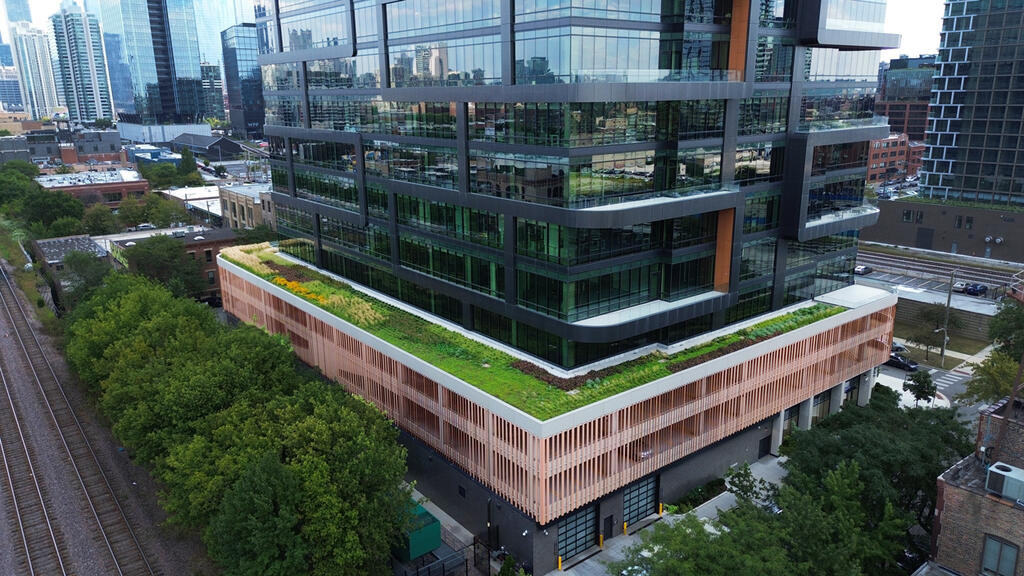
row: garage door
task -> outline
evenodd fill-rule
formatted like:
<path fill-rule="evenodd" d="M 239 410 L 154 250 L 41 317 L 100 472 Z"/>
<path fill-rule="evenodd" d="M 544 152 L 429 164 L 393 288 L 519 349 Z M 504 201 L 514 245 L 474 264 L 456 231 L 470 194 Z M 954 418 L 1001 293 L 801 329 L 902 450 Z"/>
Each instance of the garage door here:
<path fill-rule="evenodd" d="M 564 561 L 582 552 L 598 543 L 597 533 L 598 527 L 596 506 L 590 506 L 574 513 L 561 520 L 558 524 L 558 554 Z"/>
<path fill-rule="evenodd" d="M 657 483 L 654 475 L 626 487 L 623 496 L 623 517 L 625 522 L 630 525 L 657 512 Z"/>

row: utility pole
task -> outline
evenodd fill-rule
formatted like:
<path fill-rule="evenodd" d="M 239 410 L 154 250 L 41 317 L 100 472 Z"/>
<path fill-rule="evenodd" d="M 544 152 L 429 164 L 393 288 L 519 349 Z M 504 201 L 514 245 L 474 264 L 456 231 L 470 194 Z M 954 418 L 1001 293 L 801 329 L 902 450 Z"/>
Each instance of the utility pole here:
<path fill-rule="evenodd" d="M 952 292 L 956 274 L 959 269 L 954 269 L 951 273 L 948 288 L 944 322 L 943 333 L 943 341 L 941 349 L 940 362 L 940 366 L 945 370 L 944 362 L 947 344 L 949 339 L 948 330 Z"/>

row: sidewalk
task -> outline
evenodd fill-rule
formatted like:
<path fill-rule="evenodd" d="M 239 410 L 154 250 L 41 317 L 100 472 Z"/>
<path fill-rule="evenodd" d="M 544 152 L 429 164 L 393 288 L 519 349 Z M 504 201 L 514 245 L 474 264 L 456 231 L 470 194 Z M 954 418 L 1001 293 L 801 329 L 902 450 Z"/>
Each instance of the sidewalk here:
<path fill-rule="evenodd" d="M 953 369 L 953 372 L 970 375 L 973 375 L 973 369 L 970 364 L 979 364 L 989 357 L 995 348 L 995 344 L 991 344 L 976 354 L 967 358 L 963 363 Z"/>
<path fill-rule="evenodd" d="M 633 534 L 617 536 L 605 542 L 604 548 L 601 552 L 566 570 L 549 572 L 547 576 L 608 576 L 607 564 L 624 559 L 626 549 L 639 542 L 642 534 L 651 529 L 655 523 L 639 530 Z M 749 466 L 754 477 L 778 484 L 787 472 L 780 465 L 786 459 L 767 456 Z M 725 492 L 691 511 L 700 518 L 717 519 L 719 512 L 735 506 L 735 496 L 729 492 Z M 661 520 L 670 524 L 682 516 L 665 514 Z"/>
<path fill-rule="evenodd" d="M 946 350 L 946 356 L 960 360 L 961 363 L 950 371 L 962 374 L 969 375 L 973 374 L 973 370 L 969 364 L 978 364 L 985 360 L 992 352 L 995 348 L 995 344 L 991 344 L 975 354 L 971 355 L 951 350 Z M 894 342 L 907 345 L 906 339 L 894 338 Z"/>

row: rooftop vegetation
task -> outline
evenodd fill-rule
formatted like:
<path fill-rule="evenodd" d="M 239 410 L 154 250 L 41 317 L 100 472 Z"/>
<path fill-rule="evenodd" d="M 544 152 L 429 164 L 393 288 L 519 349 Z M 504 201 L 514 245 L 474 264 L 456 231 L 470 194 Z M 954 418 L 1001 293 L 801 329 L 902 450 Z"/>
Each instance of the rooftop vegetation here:
<path fill-rule="evenodd" d="M 653 381 L 694 365 L 840 313 L 844 308 L 819 303 L 773 318 L 670 355 L 655 352 L 611 368 L 589 373 L 572 381 L 576 386 L 568 387 L 556 377 L 539 377 L 540 369 L 533 370 L 520 359 L 366 295 L 345 284 L 307 267 L 295 264 L 277 254 L 277 249 L 265 244 L 224 249 L 220 254 L 227 260 L 356 326 L 541 420 L 545 420 Z"/>

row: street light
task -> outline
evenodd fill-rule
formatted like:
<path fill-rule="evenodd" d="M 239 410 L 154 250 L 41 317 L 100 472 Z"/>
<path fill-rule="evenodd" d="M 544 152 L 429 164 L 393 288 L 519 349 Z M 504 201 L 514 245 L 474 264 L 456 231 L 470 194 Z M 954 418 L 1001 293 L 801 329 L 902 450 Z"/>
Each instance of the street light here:
<path fill-rule="evenodd" d="M 944 360 L 946 352 L 946 347 L 949 340 L 948 333 L 948 329 L 950 310 L 952 292 L 955 281 L 955 276 L 960 269 L 956 268 L 950 272 L 950 279 L 948 288 L 944 322 L 943 328 L 935 330 L 936 334 L 940 329 L 944 334 L 944 339 L 941 350 L 940 359 L 940 366 L 945 370 Z"/>

